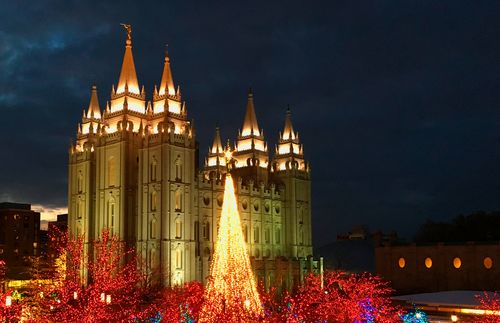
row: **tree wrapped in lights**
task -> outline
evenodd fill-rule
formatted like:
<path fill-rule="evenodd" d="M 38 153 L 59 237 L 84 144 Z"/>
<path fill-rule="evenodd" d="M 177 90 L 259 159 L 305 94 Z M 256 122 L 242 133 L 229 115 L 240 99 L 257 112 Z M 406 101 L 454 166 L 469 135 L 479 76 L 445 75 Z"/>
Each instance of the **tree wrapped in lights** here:
<path fill-rule="evenodd" d="M 500 296 L 499 292 L 491 293 L 484 292 L 484 293 L 480 295 L 475 295 L 481 305 L 480 309 L 484 310 L 484 313 L 476 318 L 479 321 L 487 323 L 500 323 Z"/>
<path fill-rule="evenodd" d="M 0 322 L 18 322 L 22 314 L 22 304 L 14 300 L 11 290 L 4 290 L 5 284 L 6 263 L 2 260 L 0 260 Z"/>
<path fill-rule="evenodd" d="M 204 301 L 200 315 L 199 322 L 242 321 L 250 321 L 255 320 L 263 315 L 263 310 L 247 252 L 243 236 L 234 189 L 233 181 L 229 172 L 225 179 L 225 186 L 224 197 L 217 238 L 210 271 L 210 276 L 205 290 Z"/>
<path fill-rule="evenodd" d="M 203 298 L 203 285 L 197 281 L 184 284 L 183 286 L 175 286 L 166 288 L 161 292 L 161 296 L 158 302 L 158 307 L 161 317 L 168 318 L 168 322 L 181 322 L 186 323 L 195 322 L 199 315 L 201 309 Z"/>
<path fill-rule="evenodd" d="M 392 291 L 387 284 L 377 277 L 367 273 L 357 274 L 348 274 L 341 272 L 325 272 L 322 285 L 321 276 L 311 274 L 306 277 L 304 284 L 300 286 L 293 299 L 296 305 L 295 315 L 299 321 L 366 322 L 396 322 L 400 320 L 398 310 L 392 306 L 390 296 Z"/>
<path fill-rule="evenodd" d="M 43 290 L 37 291 L 36 297 L 38 312 L 37 320 L 48 320 L 52 322 L 95 322 L 128 321 L 141 320 L 149 316 L 153 311 L 151 305 L 142 303 L 143 291 L 139 286 L 140 278 L 137 268 L 136 258 L 133 249 L 128 248 L 115 236 L 110 235 L 109 230 L 103 230 L 100 239 L 93 242 L 94 257 L 83 257 L 84 246 L 83 237 L 69 238 L 59 256 L 61 268 L 56 269 L 53 284 Z M 89 280 L 87 284 L 83 284 L 81 273 L 82 269 L 87 273 Z"/>

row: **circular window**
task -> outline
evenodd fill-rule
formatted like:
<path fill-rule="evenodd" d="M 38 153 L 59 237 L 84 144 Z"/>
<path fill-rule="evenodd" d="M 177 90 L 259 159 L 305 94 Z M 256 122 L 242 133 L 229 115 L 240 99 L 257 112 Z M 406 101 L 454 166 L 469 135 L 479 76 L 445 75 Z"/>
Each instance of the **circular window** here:
<path fill-rule="evenodd" d="M 402 256 L 401 259 L 400 257 L 398 261 L 398 265 L 400 268 L 404 268 L 406 264 L 405 260 Z"/>
<path fill-rule="evenodd" d="M 219 207 L 222 207 L 223 201 L 223 200 L 222 196 L 218 196 L 217 199 L 217 203 Z"/>
<path fill-rule="evenodd" d="M 203 201 L 206 207 L 207 206 L 210 204 L 210 199 L 208 195 L 207 195 L 203 197 Z"/>
<path fill-rule="evenodd" d="M 485 257 L 483 261 L 484 267 L 487 269 L 491 269 L 493 265 L 493 260 L 489 257 Z"/>
<path fill-rule="evenodd" d="M 461 259 L 457 257 L 456 256 L 453 260 L 453 266 L 457 269 L 459 269 L 461 266 Z"/>
<path fill-rule="evenodd" d="M 248 205 L 247 201 L 245 200 L 243 200 L 242 203 L 242 207 L 245 211 L 247 209 Z"/>
<path fill-rule="evenodd" d="M 425 267 L 429 269 L 430 268 L 432 267 L 432 259 L 429 257 L 428 256 L 425 260 Z"/>

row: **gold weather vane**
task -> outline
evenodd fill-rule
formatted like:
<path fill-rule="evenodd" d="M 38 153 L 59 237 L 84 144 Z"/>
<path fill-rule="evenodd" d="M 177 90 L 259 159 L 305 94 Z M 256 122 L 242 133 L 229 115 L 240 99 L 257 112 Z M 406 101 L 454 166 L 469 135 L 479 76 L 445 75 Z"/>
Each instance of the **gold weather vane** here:
<path fill-rule="evenodd" d="M 131 40 L 132 26 L 129 24 L 122 23 L 120 24 L 127 32 L 127 40 Z"/>

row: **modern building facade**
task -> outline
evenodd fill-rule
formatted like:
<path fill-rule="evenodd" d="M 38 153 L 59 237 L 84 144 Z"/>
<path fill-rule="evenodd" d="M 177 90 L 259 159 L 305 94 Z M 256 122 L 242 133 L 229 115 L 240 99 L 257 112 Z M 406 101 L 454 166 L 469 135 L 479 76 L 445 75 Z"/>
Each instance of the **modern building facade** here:
<path fill-rule="evenodd" d="M 29 278 L 30 274 L 29 269 L 29 257 L 35 256 L 39 256 L 39 235 L 40 213 L 32 210 L 30 204 L 4 202 L 0 204 L 0 260 L 6 261 L 7 273 L 7 277 L 11 279 L 24 279 Z"/>
<path fill-rule="evenodd" d="M 144 269 L 160 279 L 164 285 L 177 284 L 194 280 L 204 281 L 208 275 L 210 260 L 217 234 L 217 223 L 221 212 L 223 193 L 223 176 L 227 171 L 224 147 L 217 128 L 203 169 L 198 170 L 196 135 L 193 123 L 189 121 L 186 105 L 182 98 L 180 88 L 174 84 L 168 54 L 166 55 L 159 87 L 155 86 L 149 101 L 145 89 L 139 85 L 132 53 L 131 29 L 128 31 L 123 62 L 117 86 L 112 87 L 110 99 L 102 110 L 99 103 L 96 86 L 92 87 L 89 107 L 83 111 L 82 122 L 78 125 L 76 142 L 71 145 L 69 153 L 68 196 L 69 230 L 72 235 L 84 235 L 87 242 L 98 237 L 105 228 L 136 248 L 144 260 Z M 284 129 L 280 135 L 274 156 L 270 156 L 263 132 L 258 126 L 252 91 L 248 95 L 243 127 L 237 135 L 233 149 L 234 166 L 231 172 L 237 183 L 236 189 L 244 233 L 249 253 L 255 261 L 281 258 L 296 259 L 312 256 L 311 217 L 311 189 L 310 168 L 303 155 L 303 147 L 292 125 L 290 112 L 286 113 Z"/>

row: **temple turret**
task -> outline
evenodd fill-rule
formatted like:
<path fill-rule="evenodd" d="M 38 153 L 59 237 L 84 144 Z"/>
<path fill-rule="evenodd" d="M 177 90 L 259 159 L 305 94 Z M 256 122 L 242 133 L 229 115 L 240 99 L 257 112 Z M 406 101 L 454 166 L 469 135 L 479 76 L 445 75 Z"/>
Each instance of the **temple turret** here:
<path fill-rule="evenodd" d="M 173 123 L 175 127 L 173 131 L 177 134 L 181 134 L 188 128 L 187 113 L 182 101 L 180 92 L 180 88 L 178 85 L 176 90 L 173 79 L 170 64 L 170 58 L 167 51 L 165 55 L 163 70 L 159 89 L 155 86 L 153 93 L 153 128 L 157 128 L 158 123 L 169 124 Z"/>
<path fill-rule="evenodd" d="M 205 178 L 208 179 L 215 177 L 215 178 L 220 179 L 222 174 L 226 173 L 226 162 L 224 152 L 225 150 L 221 140 L 220 131 L 219 127 L 216 127 L 215 132 L 213 143 L 209 150 L 207 157 L 205 161 L 205 171 L 204 169 Z"/>
<path fill-rule="evenodd" d="M 93 85 L 91 89 L 91 95 L 89 105 L 86 112 L 84 109 L 81 124 L 80 137 L 86 137 L 90 134 L 97 134 L 100 127 L 101 121 L 101 112 L 99 104 L 96 85 Z M 79 138 L 81 142 L 79 143 L 82 144 L 87 140 Z"/>
<path fill-rule="evenodd" d="M 170 59 L 168 53 L 166 51 L 165 58 L 164 68 L 163 71 L 160 86 L 158 93 L 159 96 L 163 95 L 168 94 L 166 95 L 174 96 L 176 93 L 172 75 L 170 67 Z"/>
<path fill-rule="evenodd" d="M 98 99 L 96 86 L 95 83 L 92 87 L 91 94 L 91 98 L 87 111 L 87 118 L 92 119 L 90 118 L 96 119 L 100 119 L 101 117 L 101 112 Z"/>
<path fill-rule="evenodd" d="M 281 171 L 291 169 L 295 169 L 303 171 L 308 171 L 308 165 L 304 160 L 303 151 L 303 147 L 299 140 L 298 132 L 295 132 L 292 124 L 290 108 L 286 110 L 285 121 L 283 132 L 279 136 L 274 158 L 273 167 L 273 171 Z"/>
<path fill-rule="evenodd" d="M 251 178 L 255 181 L 267 181 L 267 168 L 269 163 L 268 158 L 267 144 L 264 138 L 263 131 L 259 129 L 255 111 L 253 94 L 251 88 L 248 93 L 246 109 L 242 130 L 240 131 L 237 139 L 233 156 L 236 162 L 235 167 L 237 172 L 241 176 L 247 179 Z"/>

